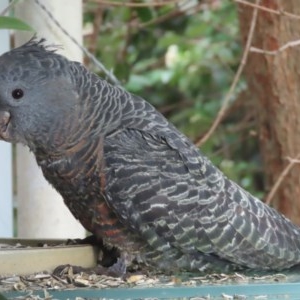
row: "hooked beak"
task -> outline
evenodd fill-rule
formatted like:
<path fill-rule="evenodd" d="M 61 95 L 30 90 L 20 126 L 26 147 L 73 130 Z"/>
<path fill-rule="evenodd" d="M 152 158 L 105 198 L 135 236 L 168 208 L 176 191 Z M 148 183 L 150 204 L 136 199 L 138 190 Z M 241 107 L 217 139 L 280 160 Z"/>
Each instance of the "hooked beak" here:
<path fill-rule="evenodd" d="M 10 122 L 11 116 L 9 112 L 5 111 L 0 111 L 0 140 L 10 141 L 9 140 L 10 137 L 9 132 Z"/>

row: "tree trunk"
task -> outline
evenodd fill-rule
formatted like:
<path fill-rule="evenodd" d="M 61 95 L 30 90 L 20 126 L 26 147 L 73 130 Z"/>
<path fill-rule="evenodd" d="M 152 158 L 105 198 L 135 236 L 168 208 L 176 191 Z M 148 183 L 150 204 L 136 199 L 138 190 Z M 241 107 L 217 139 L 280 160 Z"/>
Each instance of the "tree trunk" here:
<path fill-rule="evenodd" d="M 266 191 L 270 190 L 289 163 L 288 158 L 297 158 L 300 152 L 300 46 L 294 46 L 282 51 L 278 51 L 276 55 L 270 55 L 266 53 L 250 53 L 245 69 L 248 85 L 252 99 L 256 103 L 258 120 L 260 145 L 265 168 L 266 180 Z M 287 43 L 300 39 L 300 20 L 286 16 L 259 10 L 252 46 L 267 51 L 275 51 Z M 300 164 L 296 163 L 286 175 L 273 198 L 271 204 L 294 222 L 300 225 Z M 289 12 L 300 16 L 300 9 L 299 0 L 261 0 L 260 5 L 275 10 Z M 245 45 L 248 34 L 254 8 L 240 4 L 238 8 L 242 41 Z"/>

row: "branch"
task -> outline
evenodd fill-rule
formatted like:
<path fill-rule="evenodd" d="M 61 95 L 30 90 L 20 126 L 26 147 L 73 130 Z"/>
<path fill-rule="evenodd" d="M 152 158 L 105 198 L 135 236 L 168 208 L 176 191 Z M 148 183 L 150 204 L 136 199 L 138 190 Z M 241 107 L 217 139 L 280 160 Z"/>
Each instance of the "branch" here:
<path fill-rule="evenodd" d="M 264 6 L 259 5 L 252 3 L 249 2 L 244 0 L 233 0 L 237 3 L 243 4 L 251 7 L 260 9 L 260 10 L 275 14 L 281 16 L 286 16 L 291 18 L 300 19 L 300 16 L 298 15 L 293 14 L 282 10 L 276 10 L 268 8 Z"/>
<path fill-rule="evenodd" d="M 250 50 L 251 52 L 264 54 L 267 55 L 276 55 L 290 48 L 295 47 L 300 45 L 300 40 L 296 40 L 294 41 L 290 41 L 282 46 L 276 50 L 271 51 L 260 49 L 255 47 L 251 47 Z"/>
<path fill-rule="evenodd" d="M 189 9 L 188 7 L 186 10 L 182 9 L 174 8 L 174 10 L 172 10 L 169 12 L 165 14 L 146 22 L 138 24 L 138 28 L 141 28 L 139 29 L 152 25 L 156 25 L 160 23 L 164 22 L 172 18 L 173 18 L 186 14 L 186 13 Z M 193 9 L 193 14 L 195 14 L 203 9 L 204 5 L 202 4 L 197 4 Z"/>
<path fill-rule="evenodd" d="M 91 2 L 109 6 L 113 6 L 132 7 L 159 7 L 168 5 L 177 4 L 181 2 L 181 0 L 168 0 L 156 2 L 136 3 L 137 2 L 123 1 L 117 2 L 119 1 L 100 0 L 92 0 Z"/>
<path fill-rule="evenodd" d="M 244 69 L 250 50 L 251 45 L 253 38 L 255 28 L 257 19 L 258 9 L 256 6 L 253 11 L 253 13 L 250 27 L 248 37 L 243 54 L 241 63 L 240 64 L 236 74 L 230 87 L 229 91 L 225 97 L 223 104 L 221 108 L 218 113 L 218 114 L 209 130 L 208 131 L 196 144 L 198 147 L 205 143 L 214 132 L 222 120 L 224 116 L 230 100 L 242 73 Z M 256 5 L 260 4 L 260 0 L 256 0 Z"/>
<path fill-rule="evenodd" d="M 295 158 L 291 158 L 289 157 L 285 158 L 289 161 L 289 163 L 283 170 L 280 175 L 277 179 L 271 190 L 268 194 L 265 201 L 266 204 L 270 205 L 271 202 L 274 196 L 284 179 L 288 174 L 291 170 L 295 164 L 300 163 L 300 154 L 297 154 L 299 155 Z"/>

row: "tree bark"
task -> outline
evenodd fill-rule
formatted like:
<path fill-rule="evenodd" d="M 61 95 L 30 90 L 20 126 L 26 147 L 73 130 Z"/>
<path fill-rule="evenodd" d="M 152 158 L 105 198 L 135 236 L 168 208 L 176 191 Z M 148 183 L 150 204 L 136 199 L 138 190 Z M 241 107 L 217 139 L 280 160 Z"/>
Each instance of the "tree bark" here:
<path fill-rule="evenodd" d="M 266 180 L 266 191 L 270 190 L 289 163 L 288 158 L 297 158 L 300 152 L 300 46 L 290 47 L 283 51 L 278 51 L 276 55 L 269 55 L 265 53 L 250 53 L 245 69 L 249 89 L 256 104 L 258 120 L 260 146 L 265 168 Z M 283 14 L 279 15 L 265 11 L 259 10 L 252 46 L 267 51 L 275 51 L 287 43 L 300 39 L 300 20 Z M 294 222 L 300 225 L 300 164 L 296 163 L 286 175 L 273 198 L 271 204 Z M 259 5 L 275 10 L 289 12 L 300 16 L 300 9 L 299 0 L 261 0 Z M 247 38 L 254 8 L 240 4 L 238 8 L 241 35 L 244 45 Z"/>

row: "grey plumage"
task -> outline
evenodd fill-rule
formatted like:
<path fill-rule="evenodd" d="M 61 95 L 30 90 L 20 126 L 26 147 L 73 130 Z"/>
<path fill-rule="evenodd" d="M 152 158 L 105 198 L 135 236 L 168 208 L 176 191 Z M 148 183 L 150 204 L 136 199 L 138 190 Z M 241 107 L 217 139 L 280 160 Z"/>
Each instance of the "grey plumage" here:
<path fill-rule="evenodd" d="M 40 42 L 34 40 L 0 57 L 0 138 L 7 141 L 24 143 L 32 150 L 46 178 L 62 195 L 66 204 L 77 219 L 108 246 L 116 247 L 131 257 L 150 265 L 163 269 L 206 270 L 215 269 L 220 270 L 246 267 L 262 269 L 282 269 L 298 264 L 300 260 L 300 230 L 287 219 L 248 193 L 221 173 L 193 144 L 146 101 L 106 82 L 87 70 L 80 63 L 72 62 L 48 49 Z M 13 97 L 15 89 L 21 89 L 24 94 L 19 100 Z"/>

